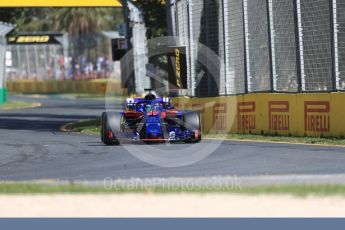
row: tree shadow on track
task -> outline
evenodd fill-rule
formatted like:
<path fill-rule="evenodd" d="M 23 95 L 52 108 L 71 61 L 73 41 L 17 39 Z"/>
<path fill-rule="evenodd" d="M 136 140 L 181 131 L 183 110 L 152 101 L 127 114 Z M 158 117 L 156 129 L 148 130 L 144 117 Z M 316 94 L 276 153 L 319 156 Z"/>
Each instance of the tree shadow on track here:
<path fill-rule="evenodd" d="M 33 118 L 46 118 L 57 119 L 72 120 L 91 119 L 97 118 L 99 116 L 85 115 L 71 115 L 57 114 L 53 114 L 35 113 L 31 113 L 27 114 L 23 113 L 3 113 L 5 114 L 0 114 L 0 123 L 3 118 L 6 119 L 10 117 L 14 117 L 17 118 L 17 117 L 24 120 L 29 120 Z"/>
<path fill-rule="evenodd" d="M 66 123 L 73 122 L 84 119 L 94 119 L 98 116 L 64 115 L 40 114 L 19 114 L 13 113 L 11 114 L 0 114 L 0 132 L 6 132 L 3 130 L 20 130 L 43 131 L 54 131 L 59 130 L 61 126 L 65 125 Z"/>

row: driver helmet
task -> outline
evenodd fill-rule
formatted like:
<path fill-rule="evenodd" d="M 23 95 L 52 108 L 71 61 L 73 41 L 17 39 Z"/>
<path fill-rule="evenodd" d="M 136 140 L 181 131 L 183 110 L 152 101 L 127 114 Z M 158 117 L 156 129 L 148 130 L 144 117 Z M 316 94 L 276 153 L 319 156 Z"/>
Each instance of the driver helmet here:
<path fill-rule="evenodd" d="M 147 106 L 146 104 L 145 111 L 148 112 L 152 111 L 152 107 L 149 103 Z"/>

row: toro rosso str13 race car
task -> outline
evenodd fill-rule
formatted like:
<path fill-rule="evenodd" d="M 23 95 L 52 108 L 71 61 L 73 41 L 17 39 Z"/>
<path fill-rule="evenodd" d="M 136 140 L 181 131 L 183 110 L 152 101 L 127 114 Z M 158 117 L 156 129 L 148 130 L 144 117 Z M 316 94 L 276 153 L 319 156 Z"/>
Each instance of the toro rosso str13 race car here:
<path fill-rule="evenodd" d="M 124 139 L 136 141 L 149 142 L 163 142 L 167 141 L 172 142 L 177 142 L 182 141 L 188 143 L 196 143 L 201 141 L 201 125 L 199 113 L 194 111 L 178 111 L 172 106 L 170 98 L 156 98 L 156 96 L 150 92 L 143 98 L 128 98 L 126 101 L 126 109 L 122 112 L 103 112 L 101 119 L 101 138 L 103 143 L 107 145 L 116 145 L 120 144 L 120 140 Z"/>

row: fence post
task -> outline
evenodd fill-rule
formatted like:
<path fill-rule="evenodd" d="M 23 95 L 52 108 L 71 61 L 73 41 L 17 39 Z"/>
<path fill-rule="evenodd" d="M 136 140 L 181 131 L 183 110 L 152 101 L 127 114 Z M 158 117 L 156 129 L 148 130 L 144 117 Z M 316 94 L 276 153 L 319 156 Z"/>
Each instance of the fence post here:
<path fill-rule="evenodd" d="M 6 102 L 7 95 L 5 81 L 6 83 L 5 76 L 5 65 L 6 47 L 6 41 L 5 36 L 0 36 L 0 105 Z"/>
<path fill-rule="evenodd" d="M 275 53 L 274 46 L 274 41 L 272 41 L 272 38 L 274 37 L 273 22 L 273 12 L 271 12 L 271 0 L 267 0 L 266 3 L 267 24 L 268 30 L 268 37 L 269 55 L 270 75 L 270 90 L 271 92 L 275 91 L 276 88 L 274 82 L 274 78 L 276 77 L 274 73 L 275 73 L 275 60 L 273 60 L 274 54 Z M 272 35 L 273 32 L 273 36 Z"/>
<path fill-rule="evenodd" d="M 203 16 L 205 20 L 205 38 L 206 46 L 210 49 L 209 33 L 209 22 L 210 18 L 209 7 L 210 7 L 209 0 L 205 0 L 207 1 L 204 1 L 204 14 Z M 207 94 L 209 97 L 212 93 L 212 82 L 210 76 L 209 71 L 207 71 Z M 206 62 L 208 66 L 208 61 L 206 58 Z"/>
<path fill-rule="evenodd" d="M 338 52 L 338 36 L 337 25 L 337 5 L 336 0 L 329 0 L 330 8 L 330 15 L 331 33 L 332 31 L 331 39 L 332 69 L 332 91 L 337 91 L 339 88 L 339 73 Z"/>
<path fill-rule="evenodd" d="M 6 66 L 5 62 L 6 58 L 6 52 L 7 42 L 6 35 L 10 33 L 16 27 L 13 25 L 4 23 L 0 23 L 0 104 L 4 104 L 7 100 L 7 96 L 6 79 L 6 70 L 5 72 Z"/>
<path fill-rule="evenodd" d="M 295 35 L 296 53 L 296 61 L 297 75 L 298 91 L 299 93 L 302 92 L 302 82 L 301 57 L 300 48 L 301 42 L 303 46 L 303 42 L 299 39 L 300 34 L 299 33 L 300 28 L 299 30 L 300 23 L 298 18 L 299 12 L 298 7 L 300 7 L 299 0 L 293 0 L 294 8 L 294 17 Z"/>
<path fill-rule="evenodd" d="M 244 48 L 244 65 L 245 71 L 244 69 L 244 74 L 245 80 L 244 78 L 245 88 L 245 93 L 246 95 L 249 91 L 249 89 L 248 85 L 250 84 L 249 77 L 250 73 L 250 69 L 248 61 L 249 59 L 248 40 L 248 26 L 247 7 L 247 0 L 243 0 L 243 22 Z"/>
<path fill-rule="evenodd" d="M 194 64 L 192 64 L 194 55 L 192 52 L 192 45 L 194 45 L 194 42 L 191 33 L 192 20 L 191 19 L 191 1 L 189 0 L 187 2 L 187 15 L 188 41 L 189 57 L 187 57 L 189 60 L 189 75 L 190 73 L 189 79 L 190 77 L 189 84 L 189 88 L 191 89 L 190 96 L 195 96 L 195 83 L 194 85 L 195 77 L 195 71 L 191 69 L 194 68 Z"/>
<path fill-rule="evenodd" d="M 227 60 L 226 43 L 226 38 L 225 15 L 225 7 L 224 0 L 221 0 L 222 7 L 222 20 L 223 38 L 223 50 L 224 48 L 223 55 L 224 55 L 223 59 L 224 77 L 224 90 L 225 88 L 224 94 L 227 95 L 228 93 L 227 84 Z M 218 84 L 221 85 L 221 84 L 222 83 Z"/>

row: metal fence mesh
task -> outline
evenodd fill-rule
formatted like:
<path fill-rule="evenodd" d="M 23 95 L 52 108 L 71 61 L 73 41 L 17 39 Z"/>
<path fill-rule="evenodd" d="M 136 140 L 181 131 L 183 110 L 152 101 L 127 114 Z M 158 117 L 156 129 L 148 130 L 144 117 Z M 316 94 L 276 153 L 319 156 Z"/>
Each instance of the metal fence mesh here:
<path fill-rule="evenodd" d="M 190 1 L 189 8 L 190 33 L 191 49 L 191 57 L 190 70 L 192 77 L 191 81 L 192 87 L 192 96 L 195 96 L 195 93 L 199 90 L 196 90 L 197 86 L 201 88 L 200 81 L 201 79 L 206 78 L 201 70 L 201 66 L 198 62 L 197 60 L 198 56 L 198 48 L 199 50 L 198 41 L 200 33 L 201 21 L 203 11 L 203 7 L 204 5 L 202 1 Z"/>
<path fill-rule="evenodd" d="M 116 31 L 100 31 L 102 32 L 79 36 L 69 36 L 60 34 L 54 35 L 49 33 L 41 32 L 41 34 L 48 36 L 57 42 L 37 43 L 19 43 L 13 42 L 17 38 L 11 35 L 7 39 L 9 43 L 7 47 L 6 76 L 9 81 L 22 80 L 89 80 L 99 78 L 119 77 L 120 73 L 119 62 L 113 62 L 111 55 L 111 39 L 120 37 Z M 31 33 L 16 36 L 30 37 Z"/>
<path fill-rule="evenodd" d="M 302 74 L 302 91 L 328 91 L 332 90 L 332 53 L 331 35 L 330 10 L 330 4 L 329 0 L 300 0 L 301 16 L 301 21 L 303 37 L 303 49 L 304 77 Z"/>
<path fill-rule="evenodd" d="M 193 39 L 195 40 L 195 44 L 192 45 L 199 46 L 198 42 L 206 45 L 207 41 L 206 32 L 207 34 L 207 25 L 205 21 L 205 7 L 206 3 L 202 1 L 193 1 L 191 6 L 192 10 L 192 15 L 191 15 L 193 23 Z M 201 63 L 206 63 L 206 58 L 200 56 L 200 47 L 196 48 L 196 55 L 194 60 L 195 64 L 195 75 L 196 79 L 195 84 L 195 96 L 207 96 L 209 92 L 209 88 L 208 84 L 210 79 L 206 69 Z M 194 23 L 198 21 L 198 25 Z"/>
<path fill-rule="evenodd" d="M 243 5 L 242 0 L 225 0 L 224 3 L 225 29 L 227 32 L 225 35 L 226 64 L 226 94 L 237 94 L 245 92 L 245 57 L 244 36 L 244 32 L 243 9 Z"/>
<path fill-rule="evenodd" d="M 272 52 L 273 74 L 273 86 L 275 91 L 292 92 L 296 92 L 298 88 L 296 56 L 296 41 L 295 30 L 294 9 L 294 5 L 293 0 L 273 0 L 270 2 L 271 18 L 270 23 L 272 42 Z"/>
<path fill-rule="evenodd" d="M 179 46 L 186 46 L 186 56 L 188 57 L 191 55 L 189 54 L 190 48 L 189 33 L 188 6 L 186 1 L 179 1 L 176 6 L 176 23 L 177 29 L 176 33 L 179 38 L 179 41 L 177 41 Z M 190 60 L 191 59 L 187 58 L 187 83 L 188 89 L 191 89 L 192 89 L 191 80 L 192 82 L 192 75 L 190 72 Z M 186 93 L 190 96 L 191 94 L 190 90 Z"/>
<path fill-rule="evenodd" d="M 10 66 L 7 67 L 7 80 L 11 81 L 20 80 L 63 80 L 65 77 L 64 60 L 63 50 L 62 46 L 58 45 L 10 45 L 7 49 L 11 54 L 11 58 L 12 62 Z"/>
<path fill-rule="evenodd" d="M 248 77 L 248 91 L 250 92 L 267 91 L 271 89 L 270 72 L 269 49 L 267 17 L 267 6 L 265 0 L 245 0 L 247 3 L 246 9 L 247 19 L 247 28 L 248 33 L 246 36 L 248 46 L 247 49 L 247 53 L 249 62 L 246 64 L 250 66 L 249 67 L 247 75 Z"/>
<path fill-rule="evenodd" d="M 171 4 L 170 7 L 170 15 L 169 15 L 171 18 L 170 22 L 167 23 L 170 23 L 171 27 L 170 36 L 176 36 L 176 28 L 177 30 L 176 23 L 176 9 L 175 4 Z"/>
<path fill-rule="evenodd" d="M 220 0 L 216 0 L 200 1 L 194 0 L 190 6 L 191 8 L 191 15 L 192 25 L 191 36 L 194 41 L 193 48 L 195 55 L 194 61 L 195 81 L 195 96 L 214 96 L 219 95 L 220 91 L 218 87 L 220 79 L 220 63 L 217 55 L 220 55 L 220 50 L 224 50 L 222 47 L 222 40 L 220 41 L 222 30 L 222 24 L 219 22 L 222 20 Z M 201 47 L 197 47 L 199 42 L 209 48 L 212 52 L 207 51 Z"/>
<path fill-rule="evenodd" d="M 178 3 L 183 2 L 190 6 L 188 18 L 183 20 L 189 20 L 189 29 L 191 49 L 190 63 L 189 67 L 191 76 L 191 85 L 195 96 L 205 96 L 238 94 L 245 93 L 247 88 L 249 92 L 262 92 L 266 91 L 287 92 L 330 91 L 335 90 L 332 79 L 335 72 L 337 89 L 345 91 L 345 2 L 337 0 L 190 0 L 179 0 Z M 201 59 L 200 50 L 196 42 L 203 43 L 219 56 L 218 71 L 215 76 L 211 76 L 210 72 L 217 72 L 212 69 L 208 70 L 196 60 Z M 186 25 L 176 25 L 176 31 L 184 30 Z M 223 60 L 225 66 L 221 65 Z"/>

